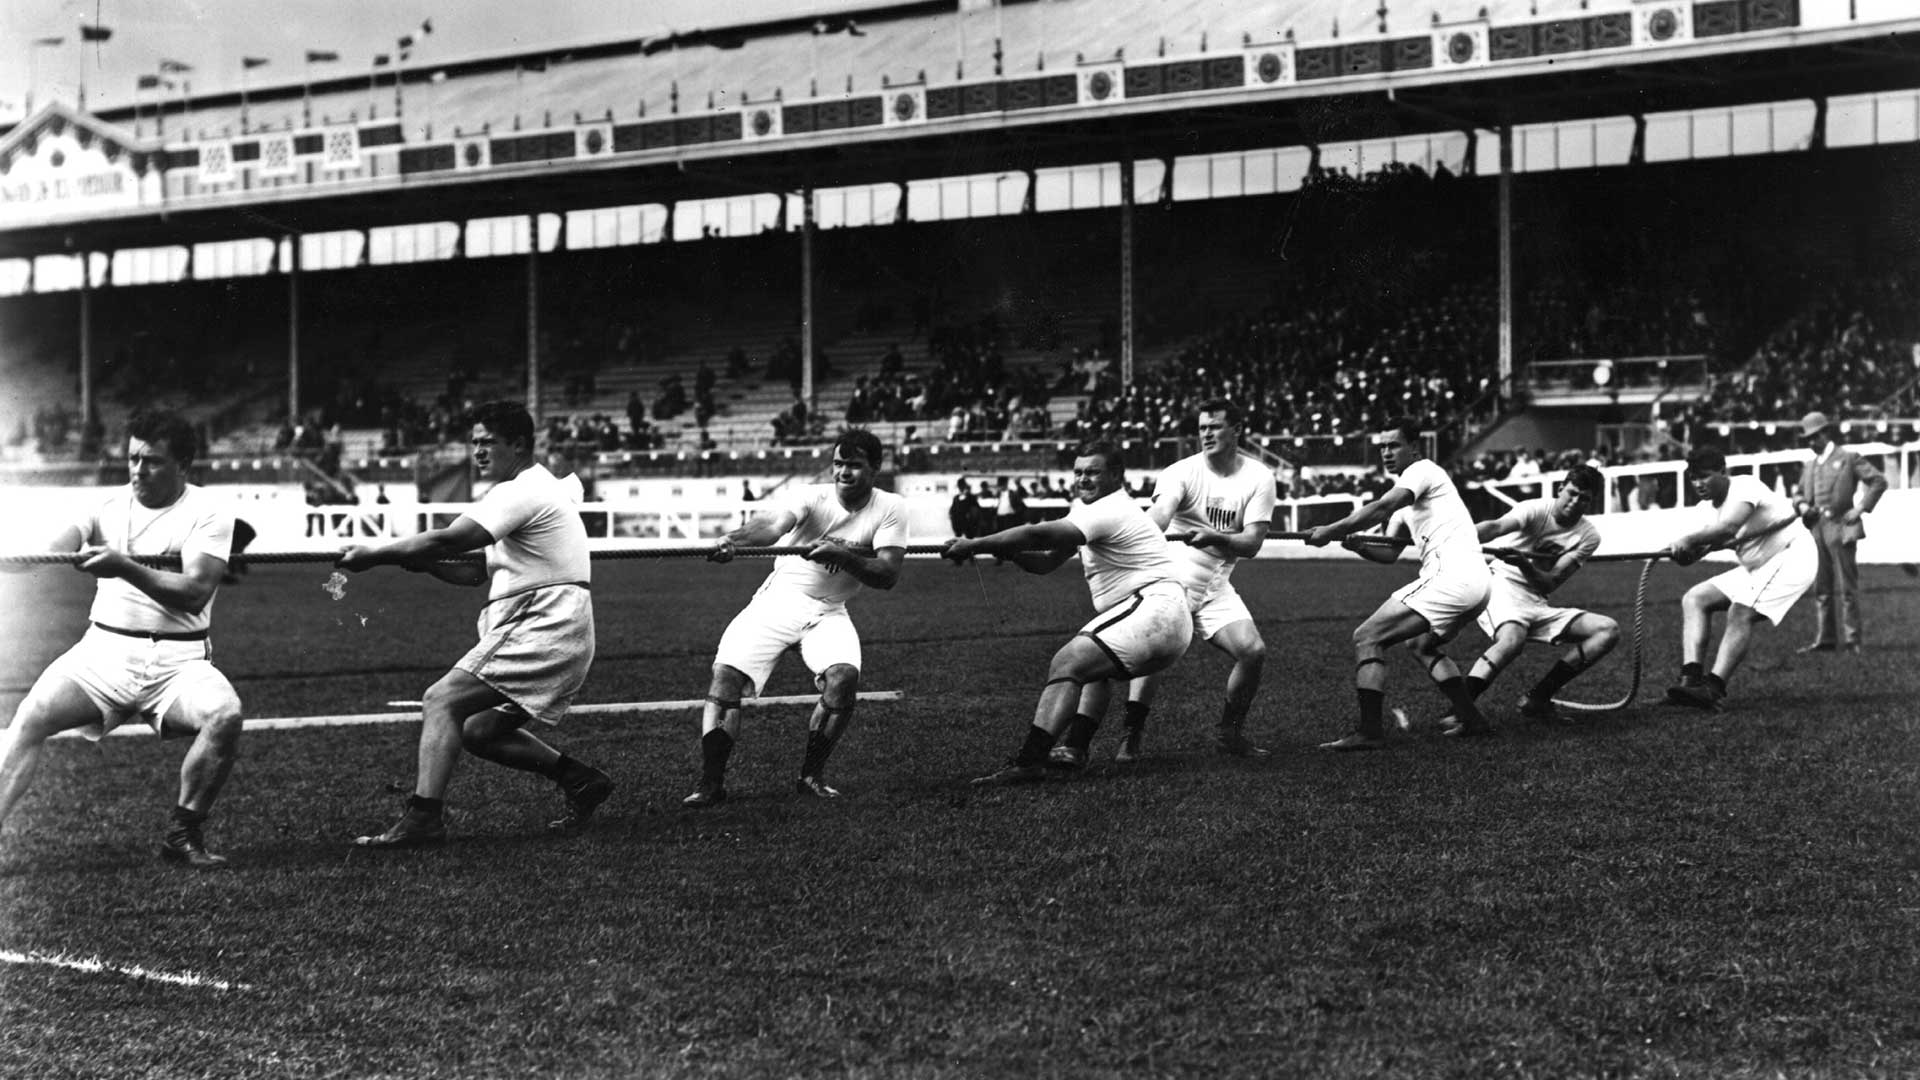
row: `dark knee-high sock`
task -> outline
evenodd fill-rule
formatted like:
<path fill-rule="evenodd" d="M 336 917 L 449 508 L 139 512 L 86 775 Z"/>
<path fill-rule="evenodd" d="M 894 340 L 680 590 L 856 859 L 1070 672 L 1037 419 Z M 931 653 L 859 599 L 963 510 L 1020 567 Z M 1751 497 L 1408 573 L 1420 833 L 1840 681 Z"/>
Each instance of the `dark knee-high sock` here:
<path fill-rule="evenodd" d="M 818 776 L 823 769 L 834 747 L 834 741 L 824 731 L 816 730 L 809 733 L 800 773 L 803 777 Z"/>
<path fill-rule="evenodd" d="M 1457 676 L 1435 683 L 1437 687 L 1454 707 L 1458 716 L 1463 712 L 1471 712 L 1476 710 L 1474 696 L 1468 692 L 1464 678 Z"/>
<path fill-rule="evenodd" d="M 850 711 L 828 709 L 820 727 L 810 732 L 801 770 L 801 776 L 819 777 L 850 719 Z"/>
<path fill-rule="evenodd" d="M 1088 750 L 1100 725 L 1100 720 L 1081 712 L 1072 718 L 1064 740 L 1066 746 L 1081 750 Z"/>
<path fill-rule="evenodd" d="M 567 784 L 583 780 L 596 770 L 566 753 L 561 751 L 556 762 L 545 772 L 548 777 L 562 784 Z"/>
<path fill-rule="evenodd" d="M 1025 766 L 1046 764 L 1056 737 L 1039 726 L 1030 724 L 1027 730 L 1023 744 L 1015 759 L 1015 764 Z"/>
<path fill-rule="evenodd" d="M 193 833 L 207 820 L 208 812 L 191 810 L 184 806 L 176 805 L 170 813 L 170 823 L 165 835 L 169 841 L 178 841 Z"/>
<path fill-rule="evenodd" d="M 1383 733 L 1384 691 L 1359 688 L 1357 692 L 1360 714 L 1358 729 L 1360 734 L 1370 737 L 1381 737 Z"/>
<path fill-rule="evenodd" d="M 1582 669 L 1560 659 L 1542 677 L 1532 690 L 1530 696 L 1539 701 L 1547 701 L 1570 681 L 1579 674 Z"/>
<path fill-rule="evenodd" d="M 701 739 L 704 779 L 717 782 L 723 779 L 734 743 L 733 737 L 723 729 L 717 728 L 705 733 Z"/>

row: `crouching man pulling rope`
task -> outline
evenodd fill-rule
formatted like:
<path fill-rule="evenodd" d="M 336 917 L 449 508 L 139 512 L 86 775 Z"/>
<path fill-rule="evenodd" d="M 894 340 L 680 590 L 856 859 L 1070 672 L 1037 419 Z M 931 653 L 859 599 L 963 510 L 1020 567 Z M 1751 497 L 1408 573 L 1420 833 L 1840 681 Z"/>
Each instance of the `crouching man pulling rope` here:
<path fill-rule="evenodd" d="M 1692 587 L 1683 597 L 1683 660 L 1680 683 L 1666 690 L 1668 703 L 1712 711 L 1720 709 L 1731 677 L 1746 655 L 1756 627 L 1779 624 L 1800 597 L 1813 586 L 1818 570 L 1817 545 L 1790 502 L 1752 475 L 1728 476 L 1725 454 L 1715 446 L 1701 445 L 1687 455 L 1687 479 L 1700 501 L 1710 502 L 1716 513 L 1711 524 L 1675 539 L 1669 551 L 1675 565 L 1691 565 L 1717 546 L 1732 547 L 1739 565 Z M 1702 661 L 1711 637 L 1714 614 L 1729 613 L 1712 670 L 1703 670 Z"/>
<path fill-rule="evenodd" d="M 1598 549 L 1602 537 L 1584 514 L 1601 503 L 1604 491 L 1603 474 L 1589 465 L 1572 466 L 1558 494 L 1521 502 L 1499 518 L 1477 524 L 1478 536 L 1483 544 L 1508 536 L 1516 539 L 1489 548 L 1493 580 L 1486 609 L 1479 615 L 1478 625 L 1493 640 L 1465 679 L 1467 693 L 1477 699 L 1518 655 L 1528 640 L 1565 647 L 1565 653 L 1518 703 L 1519 715 L 1536 721 L 1560 718 L 1552 698 L 1560 689 L 1614 650 L 1621 636 L 1619 624 L 1611 617 L 1576 608 L 1553 606 L 1547 598 L 1575 574 Z"/>

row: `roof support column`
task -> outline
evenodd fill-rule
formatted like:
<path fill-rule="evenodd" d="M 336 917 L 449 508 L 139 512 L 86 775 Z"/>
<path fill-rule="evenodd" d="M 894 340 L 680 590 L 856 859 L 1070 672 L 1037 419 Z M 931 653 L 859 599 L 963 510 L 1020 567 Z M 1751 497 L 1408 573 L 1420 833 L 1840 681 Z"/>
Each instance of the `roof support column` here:
<path fill-rule="evenodd" d="M 1135 379 L 1134 296 L 1134 258 L 1135 162 L 1129 157 L 1120 163 L 1120 292 L 1119 342 L 1121 383 L 1123 387 L 1132 387 Z"/>
<path fill-rule="evenodd" d="M 1513 173 L 1513 130 L 1510 123 L 1499 129 L 1498 223 L 1497 234 L 1499 269 L 1498 376 L 1497 393 L 1502 401 L 1510 400 L 1513 392 L 1513 316 L 1512 195 Z"/>
<path fill-rule="evenodd" d="M 526 345 L 526 407 L 533 420 L 536 443 L 543 429 L 541 409 L 541 394 L 539 344 L 539 280 L 540 216 L 538 212 L 528 215 L 530 242 L 526 265 L 526 294 L 525 317 L 527 330 Z"/>
<path fill-rule="evenodd" d="M 79 411 L 81 430 L 86 432 L 94 415 L 91 319 L 92 293 L 91 270 L 91 253 L 83 249 L 79 254 L 81 274 L 78 320 Z"/>
<path fill-rule="evenodd" d="M 816 411 L 814 372 L 815 335 L 813 243 L 815 230 L 814 191 L 809 188 L 802 191 L 803 211 L 801 234 L 801 396 L 807 407 L 807 413 L 810 424 Z"/>
<path fill-rule="evenodd" d="M 288 277 L 288 337 L 287 352 L 288 360 L 287 425 L 299 425 L 301 415 L 300 292 L 302 236 L 295 233 L 286 236 Z"/>

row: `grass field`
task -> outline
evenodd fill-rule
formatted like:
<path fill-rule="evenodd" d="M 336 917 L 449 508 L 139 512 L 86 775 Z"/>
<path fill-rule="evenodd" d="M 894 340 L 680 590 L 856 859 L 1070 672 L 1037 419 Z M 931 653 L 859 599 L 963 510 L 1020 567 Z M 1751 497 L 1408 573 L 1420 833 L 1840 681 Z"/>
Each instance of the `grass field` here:
<path fill-rule="evenodd" d="M 1387 753 L 1335 758 L 1309 749 L 1351 723 L 1349 631 L 1408 570 L 1353 563 L 1248 563 L 1237 576 L 1272 649 L 1252 729 L 1278 752 L 1264 764 L 1219 758 L 1207 749 L 1225 663 L 1200 645 L 1166 685 L 1143 765 L 1114 767 L 1104 731 L 1091 772 L 1073 781 L 982 792 L 965 783 L 1015 748 L 1050 653 L 1087 611 L 1079 577 L 913 562 L 900 589 L 855 602 L 867 647 L 867 686 L 907 695 L 862 711 L 830 772 L 849 797 L 821 805 L 788 794 L 804 741 L 804 707 L 750 711 L 724 807 L 681 812 L 697 771 L 694 715 L 576 719 L 556 741 L 613 773 L 620 787 L 589 833 L 556 841 L 542 830 L 559 803 L 550 786 L 470 760 L 451 792 L 455 841 L 442 851 L 375 856 L 345 842 L 390 820 L 411 783 L 415 726 L 252 734 L 208 834 L 235 869 L 194 876 L 152 859 L 182 747 L 139 738 L 53 743 L 36 787 L 0 836 L 0 1026 L 0 1075 L 15 1077 L 1217 1076 L 1622 1077 L 1920 1076 L 1920 867 L 1914 837 L 1920 778 L 1920 583 L 1886 567 L 1865 571 L 1871 647 L 1860 659 L 1795 657 L 1809 614 L 1762 641 L 1723 715 L 1684 714 L 1653 703 L 1560 726 L 1518 724 L 1509 704 L 1551 660 L 1537 648 L 1492 693 L 1502 738 L 1458 744 L 1415 729 Z M 390 570 L 362 576 L 332 601 L 317 567 L 266 567 L 219 598 L 215 649 L 254 716 L 366 712 L 421 692 L 469 644 L 477 595 Z M 686 563 L 596 567 L 601 654 L 584 701 L 699 697 L 718 635 L 767 568 Z M 0 708 L 82 629 L 89 579 L 57 568 L 0 579 Z M 1659 568 L 1650 586 L 1648 701 L 1676 667 L 1677 596 L 1710 569 Z M 1630 619 L 1635 565 L 1593 566 L 1566 588 L 1569 601 Z M 1428 721 L 1442 709 L 1409 658 L 1394 658 L 1388 701 Z M 1568 696 L 1617 697 L 1626 680 L 1626 648 Z M 768 693 L 802 693 L 808 683 L 791 658 Z M 221 981 L 226 988 L 128 974 L 133 969 Z M 98 958 L 102 972 L 37 961 Z"/>

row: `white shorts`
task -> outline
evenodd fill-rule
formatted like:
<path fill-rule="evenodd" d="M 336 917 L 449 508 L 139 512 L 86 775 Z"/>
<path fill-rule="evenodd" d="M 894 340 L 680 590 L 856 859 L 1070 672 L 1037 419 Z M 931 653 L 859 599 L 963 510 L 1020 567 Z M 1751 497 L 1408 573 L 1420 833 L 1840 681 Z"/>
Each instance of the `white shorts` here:
<path fill-rule="evenodd" d="M 743 673 L 750 681 L 747 696 L 759 696 L 784 652 L 797 645 L 803 662 L 817 677 L 834 665 L 845 664 L 858 671 L 863 663 L 860 639 L 843 601 L 823 601 L 794 592 L 761 592 L 732 620 L 721 638 L 714 661 Z"/>
<path fill-rule="evenodd" d="M 1392 597 L 1424 617 L 1432 631 L 1443 640 L 1450 640 L 1485 608 L 1491 587 L 1492 575 L 1483 562 L 1471 564 L 1480 571 L 1422 577 L 1394 592 Z"/>
<path fill-rule="evenodd" d="M 1183 655 L 1192 639 L 1194 619 L 1185 590 L 1171 580 L 1148 585 L 1095 617 L 1078 632 L 1092 639 L 1113 661 L 1122 679 L 1151 674 L 1169 667 Z"/>
<path fill-rule="evenodd" d="M 590 589 L 572 583 L 539 587 L 501 597 L 483 607 L 477 621 L 479 642 L 455 664 L 506 696 L 514 709 L 546 724 L 558 724 L 585 681 L 597 648 Z"/>
<path fill-rule="evenodd" d="M 1557 645 L 1573 621 L 1585 614 L 1585 610 L 1552 606 L 1535 591 L 1502 575 L 1494 574 L 1486 606 L 1477 619 L 1479 627 L 1491 638 L 1500 626 L 1512 623 L 1519 623 L 1529 631 L 1526 640 Z"/>
<path fill-rule="evenodd" d="M 1710 579 L 1710 583 L 1720 590 L 1734 604 L 1749 607 L 1777 626 L 1800 597 L 1812 587 L 1818 571 L 1818 544 L 1807 534 L 1798 536 L 1759 568 L 1752 571 L 1739 565 Z"/>
<path fill-rule="evenodd" d="M 1253 617 L 1243 600 L 1231 584 L 1223 584 L 1208 594 L 1188 593 L 1195 629 L 1203 639 L 1210 640 L 1225 628 L 1241 621 L 1252 621 Z"/>
<path fill-rule="evenodd" d="M 84 736 L 94 739 L 136 717 L 160 734 L 168 734 L 163 724 L 169 711 L 185 693 L 206 686 L 230 695 L 234 692 L 228 679 L 212 665 L 210 641 L 171 641 L 125 636 L 91 626 L 82 639 L 48 666 L 36 685 L 54 678 L 67 680 L 80 688 L 99 711 L 101 719 L 79 729 Z"/>

